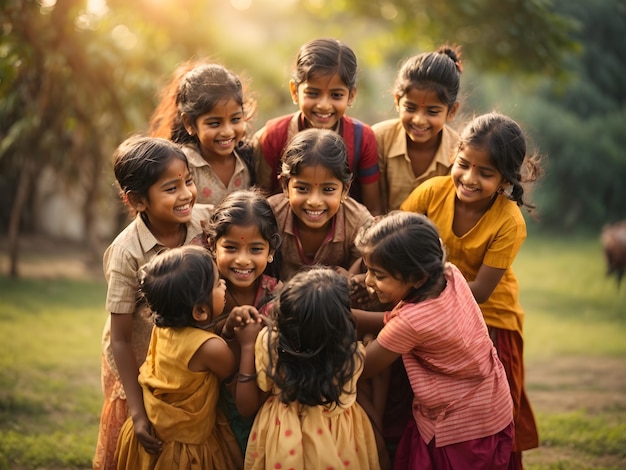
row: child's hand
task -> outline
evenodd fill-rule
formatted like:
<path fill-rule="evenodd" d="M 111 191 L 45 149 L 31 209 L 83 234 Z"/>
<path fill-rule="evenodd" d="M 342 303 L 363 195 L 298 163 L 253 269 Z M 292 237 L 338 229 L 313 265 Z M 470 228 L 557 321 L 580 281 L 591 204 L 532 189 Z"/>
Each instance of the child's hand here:
<path fill-rule="evenodd" d="M 374 291 L 369 288 L 365 285 L 365 279 L 366 273 L 356 274 L 350 277 L 350 285 L 351 307 L 371 311 L 379 311 L 384 310 L 388 307 L 380 303 L 377 296 Z"/>
<path fill-rule="evenodd" d="M 255 307 L 247 305 L 242 306 L 233 307 L 226 320 L 222 332 L 222 336 L 229 339 L 234 339 L 236 329 L 251 323 L 262 323 L 262 318 L 258 311 Z"/>
<path fill-rule="evenodd" d="M 242 326 L 235 328 L 235 334 L 242 348 L 246 346 L 254 346 L 258 333 L 262 330 L 263 324 L 259 322 L 250 322 Z"/>

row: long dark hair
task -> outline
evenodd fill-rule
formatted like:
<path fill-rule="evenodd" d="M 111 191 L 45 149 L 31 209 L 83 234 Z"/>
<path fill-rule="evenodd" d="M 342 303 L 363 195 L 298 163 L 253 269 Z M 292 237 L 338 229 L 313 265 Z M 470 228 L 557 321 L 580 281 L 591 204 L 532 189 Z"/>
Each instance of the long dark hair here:
<path fill-rule="evenodd" d="M 332 269 L 324 267 L 314 267 L 298 273 L 283 286 L 274 305 L 271 316 L 276 335 L 269 334 L 268 344 L 270 353 L 269 375 L 280 390 L 280 400 L 285 403 L 297 402 L 307 406 L 328 405 L 341 405 L 340 398 L 364 358 L 357 355 L 358 346 L 355 325 L 350 309 L 350 295 L 347 280 Z"/>

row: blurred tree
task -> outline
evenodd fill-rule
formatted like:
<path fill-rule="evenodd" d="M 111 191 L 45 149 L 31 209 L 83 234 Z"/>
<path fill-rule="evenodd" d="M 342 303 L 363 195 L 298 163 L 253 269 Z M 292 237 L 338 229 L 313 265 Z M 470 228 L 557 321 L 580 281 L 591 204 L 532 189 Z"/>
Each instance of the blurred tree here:
<path fill-rule="evenodd" d="M 551 11 L 543 0 L 448 0 L 440 3 L 421 0 L 358 1 L 296 0 L 282 2 L 259 0 L 226 2 L 127 0 L 90 1 L 84 0 L 0 0 L 0 25 L 2 29 L 0 57 L 0 187 L 8 189 L 10 212 L 0 223 L 8 227 L 11 275 L 17 275 L 20 226 L 32 219 L 31 198 L 41 169 L 52 167 L 64 182 L 81 188 L 85 193 L 83 213 L 87 241 L 95 245 L 94 220 L 99 214 L 96 204 L 111 177 L 102 178 L 111 150 L 131 132 L 144 131 L 155 104 L 156 93 L 178 63 L 193 58 L 211 57 L 246 77 L 254 77 L 254 88 L 275 114 L 291 104 L 286 89 L 285 73 L 300 44 L 314 36 L 331 35 L 345 40 L 354 46 L 367 65 L 396 64 L 402 57 L 447 41 L 464 44 L 466 57 L 488 70 L 558 75 L 562 57 L 575 46 L 567 35 L 570 25 L 567 19 Z M 368 94 L 359 92 L 359 101 L 367 109 Z M 377 87 L 365 80 L 364 91 Z M 99 4 L 102 8 L 94 13 L 89 4 Z"/>
<path fill-rule="evenodd" d="M 622 82 L 626 73 L 626 42 L 623 37 L 626 30 L 626 4 L 621 0 L 558 0 L 554 7 L 561 13 L 576 19 L 579 25 L 573 39 L 584 45 L 583 55 L 579 58 L 569 58 L 567 65 L 571 79 L 564 84 L 545 83 L 539 96 L 543 103 L 527 111 L 538 130 L 537 143 L 548 155 L 546 177 L 538 194 L 542 201 L 543 224 L 557 230 L 582 228 L 595 232 L 604 224 L 626 218 L 626 88 Z"/>

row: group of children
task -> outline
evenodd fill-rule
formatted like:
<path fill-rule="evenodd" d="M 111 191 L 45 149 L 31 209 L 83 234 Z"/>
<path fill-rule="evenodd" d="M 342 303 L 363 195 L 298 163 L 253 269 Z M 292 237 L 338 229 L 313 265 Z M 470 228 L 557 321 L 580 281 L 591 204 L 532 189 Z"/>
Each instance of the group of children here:
<path fill-rule="evenodd" d="M 357 62 L 353 51 L 341 41 L 325 38 L 309 41 L 299 50 L 289 90 L 299 112 L 271 120 L 251 137 L 248 127 L 254 104 L 245 97 L 241 80 L 219 64 L 187 64 L 176 72 L 151 120 L 151 135 L 130 137 L 114 153 L 114 170 L 123 200 L 135 216 L 104 253 L 108 317 L 103 336 L 102 382 L 105 399 L 93 468 L 173 468 L 260 469 L 271 468 L 522 469 L 521 451 L 539 445 L 535 422 L 524 388 L 522 311 L 511 265 L 527 234 L 520 207 L 534 208 L 524 198 L 524 183 L 534 181 L 540 173 L 539 158 L 527 153 L 524 135 L 515 121 L 496 112 L 476 117 L 458 135 L 449 124 L 457 112 L 461 67 L 459 48 L 446 47 L 408 59 L 400 69 L 393 89 L 398 118 L 369 126 L 345 114 L 355 97 Z M 408 400 L 397 399 L 395 380 L 407 383 Z M 389 423 L 402 426 L 394 436 Z"/>

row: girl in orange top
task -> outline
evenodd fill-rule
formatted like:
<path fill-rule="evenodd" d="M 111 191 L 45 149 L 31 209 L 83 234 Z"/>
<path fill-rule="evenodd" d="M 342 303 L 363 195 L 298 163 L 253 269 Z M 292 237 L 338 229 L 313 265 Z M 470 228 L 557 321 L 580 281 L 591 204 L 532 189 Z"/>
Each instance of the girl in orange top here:
<path fill-rule="evenodd" d="M 468 282 L 473 294 L 480 306 L 492 339 L 507 373 L 514 405 L 515 433 L 516 439 L 510 469 L 522 468 L 521 451 L 538 446 L 538 436 L 534 417 L 524 389 L 523 344 L 522 334 L 523 312 L 519 302 L 518 283 L 511 266 L 526 236 L 526 226 L 520 207 L 535 208 L 525 201 L 523 183 L 534 181 L 540 174 L 539 157 L 527 155 L 525 138 L 519 125 L 508 117 L 495 112 L 476 117 L 463 131 L 450 176 L 432 178 L 416 188 L 400 209 L 425 214 L 437 225 L 451 262 L 459 268 Z"/>

